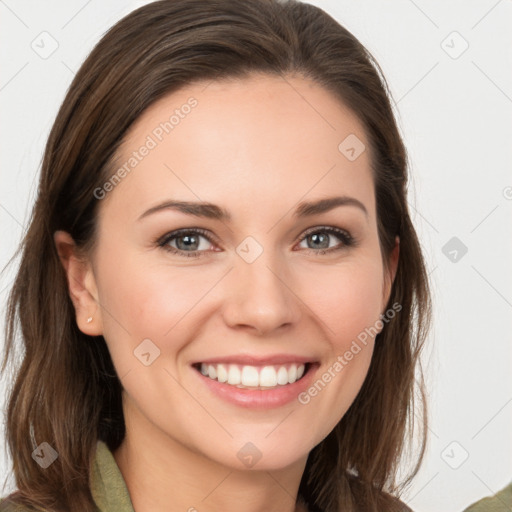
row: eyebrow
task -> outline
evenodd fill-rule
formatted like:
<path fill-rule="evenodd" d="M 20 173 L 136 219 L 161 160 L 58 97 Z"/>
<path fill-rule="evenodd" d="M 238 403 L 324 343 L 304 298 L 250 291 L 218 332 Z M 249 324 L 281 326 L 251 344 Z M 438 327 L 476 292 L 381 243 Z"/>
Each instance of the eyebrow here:
<path fill-rule="evenodd" d="M 172 200 L 168 200 L 145 211 L 138 219 L 139 221 L 148 216 L 155 213 L 167 210 L 175 210 L 188 215 L 230 222 L 232 219 L 231 214 L 225 209 L 217 205 L 206 202 L 193 202 Z M 368 211 L 362 202 L 355 198 L 347 196 L 338 196 L 318 200 L 310 202 L 301 202 L 296 209 L 294 215 L 295 218 L 303 218 L 324 213 L 341 206 L 354 206 L 363 211 L 366 216 L 368 216 Z"/>

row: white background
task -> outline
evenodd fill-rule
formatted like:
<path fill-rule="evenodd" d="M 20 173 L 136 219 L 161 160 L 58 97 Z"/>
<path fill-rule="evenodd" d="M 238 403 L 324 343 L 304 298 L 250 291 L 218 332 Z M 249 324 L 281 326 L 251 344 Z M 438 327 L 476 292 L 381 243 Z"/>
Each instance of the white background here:
<path fill-rule="evenodd" d="M 383 2 L 379 0 L 312 0 L 347 28 L 375 55 L 390 85 L 397 108 L 398 120 L 410 155 L 412 178 L 409 201 L 426 256 L 434 294 L 434 325 L 424 358 L 431 409 L 428 452 L 421 470 L 404 499 L 416 512 L 460 511 L 483 496 L 493 494 L 512 480 L 512 378 L 511 374 L 512 252 L 512 174 L 510 170 L 512 146 L 512 0 L 451 1 L 401 0 Z M 114 0 L 45 0 L 0 0 L 0 47 L 1 165 L 0 209 L 1 241 L 0 265 L 4 267 L 22 236 L 34 198 L 44 145 L 55 116 L 76 70 L 103 33 L 124 15 L 145 2 Z M 30 46 L 46 30 L 59 44 L 55 52 L 44 60 Z M 464 256 L 459 249 L 455 263 L 443 253 L 443 246 L 455 236 L 469 249 Z M 0 280 L 0 304 L 3 312 L 14 269 L 10 269 Z M 0 462 L 0 485 L 10 472 L 10 460 L 1 439 Z M 8 377 L 3 377 L 0 408 L 3 412 Z M 3 496 L 15 488 L 13 484 L 0 492 Z"/>

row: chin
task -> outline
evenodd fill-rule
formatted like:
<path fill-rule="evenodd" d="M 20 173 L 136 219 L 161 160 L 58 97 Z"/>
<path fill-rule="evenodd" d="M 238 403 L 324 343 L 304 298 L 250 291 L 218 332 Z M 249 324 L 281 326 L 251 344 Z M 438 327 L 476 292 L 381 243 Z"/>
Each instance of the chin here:
<path fill-rule="evenodd" d="M 237 471 L 243 470 L 252 471 L 273 471 L 282 470 L 296 464 L 305 464 L 308 455 L 313 446 L 309 447 L 304 446 L 304 439 L 299 436 L 295 438 L 288 437 L 284 445 L 284 438 L 277 436 L 273 440 L 261 438 L 261 433 L 259 438 L 251 440 L 251 436 L 244 436 L 243 440 L 232 439 L 227 443 L 222 451 L 213 453 L 208 449 L 209 453 L 203 452 L 207 457 L 216 462 Z M 220 442 L 218 447 L 221 448 Z"/>

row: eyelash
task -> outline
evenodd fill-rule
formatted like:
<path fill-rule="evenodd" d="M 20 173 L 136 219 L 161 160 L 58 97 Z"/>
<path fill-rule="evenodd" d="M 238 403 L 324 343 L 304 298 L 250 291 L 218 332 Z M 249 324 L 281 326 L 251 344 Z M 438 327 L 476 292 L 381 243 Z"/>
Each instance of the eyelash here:
<path fill-rule="evenodd" d="M 210 251 L 194 251 L 188 252 L 171 247 L 167 244 L 174 239 L 189 234 L 200 235 L 207 239 L 210 243 L 215 243 L 213 239 L 206 230 L 199 228 L 185 228 L 168 233 L 154 241 L 159 247 L 166 251 L 180 256 L 197 258 L 203 256 L 205 252 L 212 252 Z M 306 239 L 310 235 L 324 232 L 332 235 L 336 235 L 343 243 L 339 246 L 321 250 L 305 249 L 307 251 L 319 254 L 332 253 L 357 245 L 355 238 L 347 231 L 332 227 L 324 226 L 320 226 L 306 231 L 302 237 L 298 241 L 299 243 Z"/>

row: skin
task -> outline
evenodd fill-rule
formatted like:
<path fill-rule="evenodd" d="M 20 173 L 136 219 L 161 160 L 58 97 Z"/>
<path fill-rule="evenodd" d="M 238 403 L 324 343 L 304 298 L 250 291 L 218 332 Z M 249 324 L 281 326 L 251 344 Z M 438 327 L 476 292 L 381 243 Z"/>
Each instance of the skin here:
<path fill-rule="evenodd" d="M 199 104 L 100 202 L 98 244 L 90 258 L 79 259 L 72 240 L 66 232 L 55 232 L 55 243 L 67 274 L 78 326 L 87 335 L 103 335 L 123 386 L 123 407 L 128 435 L 114 456 L 126 482 L 136 512 L 213 511 L 305 511 L 295 500 L 309 451 L 327 436 L 352 404 L 365 379 L 373 352 L 373 338 L 308 404 L 292 403 L 277 408 L 255 411 L 224 402 L 200 384 L 190 364 L 197 360 L 240 353 L 264 355 L 286 353 L 308 356 L 320 363 L 317 375 L 321 376 L 366 328 L 373 325 L 385 311 L 398 260 L 399 239 L 389 260 L 389 271 L 384 268 L 378 238 L 374 188 L 368 150 L 351 162 L 337 149 L 340 142 L 352 133 L 370 147 L 359 119 L 327 91 L 311 81 L 298 76 L 280 77 L 254 75 L 241 79 L 192 84 L 161 99 L 144 112 L 130 130 L 117 160 L 124 163 L 162 121 L 193 96 Z M 147 209 L 170 198 L 189 201 L 209 201 L 227 209 L 233 217 L 231 222 L 192 217 L 170 209 L 136 220 Z M 199 235 L 201 258 L 188 257 L 182 237 L 169 243 L 182 249 L 184 256 L 170 254 L 153 242 L 157 238 L 180 228 L 203 228 L 215 238 L 211 242 Z M 299 221 L 291 216 L 298 203 L 342 194 L 359 199 L 368 212 L 349 204 Z M 151 365 L 145 366 L 132 353 L 148 337 L 161 352 Z M 250 235 L 263 249 L 262 255 L 249 264 L 235 250 Z M 243 465 L 236 454 L 249 441 L 261 451 L 261 459 L 251 469 Z M 341 250 L 324 254 L 303 232 L 316 226 L 330 247 L 342 246 Z M 345 247 L 337 235 L 322 232 L 322 225 L 348 230 L 358 245 Z"/>

